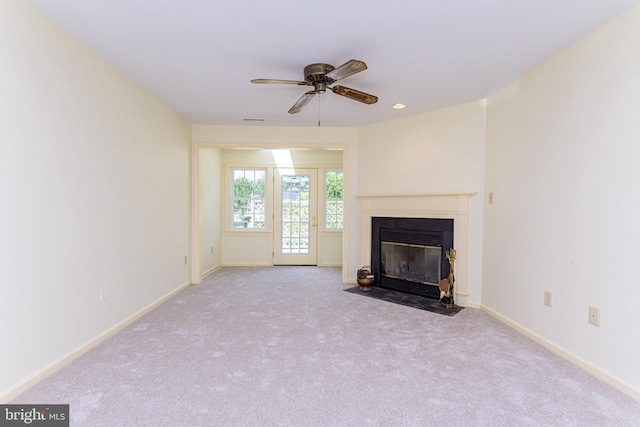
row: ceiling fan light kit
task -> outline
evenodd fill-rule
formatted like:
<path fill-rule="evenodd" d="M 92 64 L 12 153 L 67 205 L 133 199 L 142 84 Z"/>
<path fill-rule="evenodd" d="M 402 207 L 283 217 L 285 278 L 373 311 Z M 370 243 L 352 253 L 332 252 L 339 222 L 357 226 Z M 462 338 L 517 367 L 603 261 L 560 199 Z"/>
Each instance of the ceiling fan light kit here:
<path fill-rule="evenodd" d="M 340 85 L 329 87 L 335 82 L 367 69 L 367 65 L 362 61 L 353 59 L 336 68 L 329 64 L 319 63 L 307 65 L 304 69 L 304 81 L 269 79 L 257 79 L 251 80 L 251 83 L 258 84 L 292 84 L 304 86 L 313 86 L 314 90 L 309 91 L 302 95 L 288 111 L 291 114 L 300 113 L 316 94 L 324 94 L 328 88 L 334 93 L 366 104 L 374 104 L 379 100 L 376 96 Z"/>

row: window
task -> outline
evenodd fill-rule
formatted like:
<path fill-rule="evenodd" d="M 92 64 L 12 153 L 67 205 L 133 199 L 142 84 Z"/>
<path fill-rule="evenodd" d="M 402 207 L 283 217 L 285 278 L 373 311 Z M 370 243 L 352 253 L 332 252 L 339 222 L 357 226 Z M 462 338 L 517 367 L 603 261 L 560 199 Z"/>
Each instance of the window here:
<path fill-rule="evenodd" d="M 343 227 L 343 170 L 327 170 L 325 173 L 325 229 L 330 230 L 341 230 Z"/>
<path fill-rule="evenodd" d="M 233 228 L 265 229 L 266 183 L 266 169 L 232 169 L 233 191 L 233 203 L 232 207 L 233 217 Z"/>

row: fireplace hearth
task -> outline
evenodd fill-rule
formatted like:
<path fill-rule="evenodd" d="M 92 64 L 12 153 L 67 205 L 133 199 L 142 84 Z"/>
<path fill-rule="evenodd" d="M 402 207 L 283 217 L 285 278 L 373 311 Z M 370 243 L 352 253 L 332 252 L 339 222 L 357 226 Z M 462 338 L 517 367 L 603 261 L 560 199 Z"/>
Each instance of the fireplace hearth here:
<path fill-rule="evenodd" d="M 446 251 L 453 247 L 454 219 L 421 218 L 371 217 L 371 263 L 372 271 L 376 279 L 374 286 L 428 297 L 436 299 L 440 298 L 440 280 L 447 278 L 449 274 L 449 263 L 446 257 Z"/>

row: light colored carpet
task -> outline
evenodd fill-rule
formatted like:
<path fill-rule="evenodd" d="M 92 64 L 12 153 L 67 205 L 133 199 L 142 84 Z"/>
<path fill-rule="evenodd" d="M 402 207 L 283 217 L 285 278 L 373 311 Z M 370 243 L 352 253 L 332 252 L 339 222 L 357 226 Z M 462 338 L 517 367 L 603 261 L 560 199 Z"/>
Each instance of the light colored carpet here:
<path fill-rule="evenodd" d="M 71 425 L 139 426 L 617 426 L 640 426 L 640 404 L 479 310 L 468 308 L 450 317 L 344 292 L 339 269 L 311 267 L 221 268 L 199 285 L 194 285 L 9 403 L 70 403 Z"/>

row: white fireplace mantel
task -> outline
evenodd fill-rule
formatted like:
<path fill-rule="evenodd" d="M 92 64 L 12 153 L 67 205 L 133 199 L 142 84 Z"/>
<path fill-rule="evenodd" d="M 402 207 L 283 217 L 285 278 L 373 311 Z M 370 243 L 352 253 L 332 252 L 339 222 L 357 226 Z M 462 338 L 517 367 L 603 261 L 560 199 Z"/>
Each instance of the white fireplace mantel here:
<path fill-rule="evenodd" d="M 363 264 L 369 264 L 371 259 L 371 237 L 372 217 L 428 218 L 454 219 L 454 246 L 457 258 L 454 266 L 455 282 L 455 301 L 457 305 L 467 306 L 469 295 L 468 273 L 469 241 L 469 199 L 478 193 L 456 193 L 454 194 L 426 194 L 404 195 L 370 195 L 356 196 L 361 202 L 361 251 Z"/>

